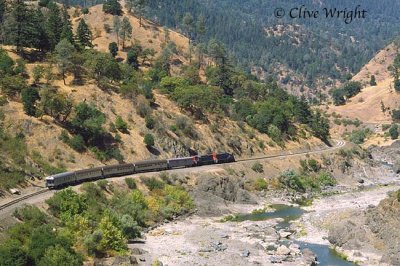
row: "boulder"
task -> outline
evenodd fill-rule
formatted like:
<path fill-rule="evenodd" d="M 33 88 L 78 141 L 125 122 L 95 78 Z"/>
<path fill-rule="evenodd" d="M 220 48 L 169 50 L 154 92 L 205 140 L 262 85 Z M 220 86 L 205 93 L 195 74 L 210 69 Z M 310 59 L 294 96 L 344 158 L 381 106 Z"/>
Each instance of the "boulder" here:
<path fill-rule="evenodd" d="M 246 250 L 242 252 L 240 256 L 243 257 L 249 257 L 250 255 L 250 251 L 248 250 Z"/>
<path fill-rule="evenodd" d="M 290 249 L 284 245 L 282 245 L 278 247 L 276 253 L 278 255 L 286 255 L 290 254 Z"/>

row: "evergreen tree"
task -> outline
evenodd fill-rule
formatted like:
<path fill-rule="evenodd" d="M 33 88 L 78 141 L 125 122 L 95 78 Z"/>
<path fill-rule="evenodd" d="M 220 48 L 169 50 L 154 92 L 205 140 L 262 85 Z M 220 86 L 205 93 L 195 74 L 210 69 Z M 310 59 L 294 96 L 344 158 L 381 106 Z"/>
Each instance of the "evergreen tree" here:
<path fill-rule="evenodd" d="M 125 41 L 126 39 L 130 39 L 132 36 L 132 27 L 128 18 L 126 17 L 124 17 L 122 21 L 120 32 L 120 34 L 122 42 L 122 49 L 126 48 L 125 47 Z"/>
<path fill-rule="evenodd" d="M 63 26 L 61 34 L 61 39 L 65 39 L 69 41 L 72 44 L 76 43 L 75 42 L 74 36 L 73 34 L 71 22 L 70 22 L 68 13 L 66 9 L 64 9 L 63 12 Z"/>
<path fill-rule="evenodd" d="M 121 5 L 118 0 L 106 0 L 106 1 L 103 5 L 103 12 L 108 13 L 106 14 L 118 15 L 118 16 L 122 15 L 122 9 Z"/>
<path fill-rule="evenodd" d="M 3 26 L 4 18 L 6 7 L 6 1 L 4 0 L 0 0 L 0 43 L 3 43 L 4 39 L 3 32 Z"/>
<path fill-rule="evenodd" d="M 377 85 L 376 80 L 374 75 L 371 75 L 370 82 L 370 86 L 376 86 Z"/>
<path fill-rule="evenodd" d="M 78 41 L 81 46 L 86 47 L 92 47 L 92 41 L 91 43 L 92 37 L 92 33 L 89 28 L 84 19 L 83 19 L 79 22 L 76 35 Z"/>
<path fill-rule="evenodd" d="M 186 13 L 184 17 L 183 18 L 182 22 L 184 31 L 187 36 L 189 40 L 189 45 L 190 45 L 192 37 L 192 33 L 194 20 L 193 16 L 189 13 Z"/>
<path fill-rule="evenodd" d="M 140 44 L 135 44 L 129 51 L 127 55 L 127 64 L 131 65 L 135 70 L 138 70 L 139 68 L 139 61 L 138 59 L 142 51 L 142 46 L 138 45 Z"/>
<path fill-rule="evenodd" d="M 119 16 L 113 16 L 113 30 L 116 35 L 117 39 L 117 46 L 119 46 L 119 35 L 121 28 L 121 20 Z"/>
<path fill-rule="evenodd" d="M 113 42 L 109 44 L 109 50 L 110 54 L 114 57 L 116 57 L 116 56 L 118 52 L 118 47 L 116 43 L 114 42 Z"/>
<path fill-rule="evenodd" d="M 28 8 L 22 0 L 18 0 L 11 3 L 11 9 L 10 13 L 5 22 L 4 29 L 5 37 L 8 43 L 16 46 L 17 53 L 23 52 L 23 47 L 31 47 L 37 34 L 37 25 L 34 25 L 33 17 L 34 17 L 33 11 Z"/>
<path fill-rule="evenodd" d="M 206 32 L 206 24 L 205 17 L 202 15 L 200 15 L 197 21 L 196 27 L 196 31 L 197 37 L 198 42 L 202 42 Z"/>
<path fill-rule="evenodd" d="M 47 24 L 46 20 L 43 14 L 40 9 L 37 9 L 34 13 L 32 19 L 33 19 L 33 23 L 35 26 L 36 32 L 36 36 L 34 39 L 33 43 L 33 47 L 37 48 L 42 51 L 49 51 L 52 49 L 49 38 L 47 32 L 48 32 L 46 28 Z"/>
<path fill-rule="evenodd" d="M 36 100 L 37 102 L 40 98 L 38 90 L 36 88 L 32 87 L 33 88 L 27 88 L 23 90 L 22 91 L 21 96 L 24 110 L 26 114 L 30 116 L 34 116 L 36 113 Z"/>
<path fill-rule="evenodd" d="M 142 25 L 142 17 L 144 16 L 147 4 L 148 4 L 148 0 L 128 0 L 127 3 L 127 7 L 130 13 L 132 9 L 133 9 L 135 13 L 139 18 L 139 27 L 143 26 Z"/>
<path fill-rule="evenodd" d="M 54 50 L 55 46 L 59 43 L 61 39 L 61 35 L 63 28 L 63 22 L 61 16 L 60 10 L 56 4 L 54 3 L 50 3 L 49 6 L 49 11 L 48 18 L 46 24 L 46 30 L 50 45 L 51 50 Z"/>

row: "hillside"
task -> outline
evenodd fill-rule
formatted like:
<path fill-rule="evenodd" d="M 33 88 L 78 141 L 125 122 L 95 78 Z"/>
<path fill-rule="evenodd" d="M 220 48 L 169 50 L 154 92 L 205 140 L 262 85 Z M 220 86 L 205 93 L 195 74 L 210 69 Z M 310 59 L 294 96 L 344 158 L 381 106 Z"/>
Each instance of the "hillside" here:
<path fill-rule="evenodd" d="M 164 25 L 177 28 L 183 32 L 187 32 L 187 28 L 183 22 L 183 18 L 188 14 L 192 16 L 195 22 L 199 21 L 202 15 L 207 14 L 205 21 L 206 29 L 204 36 L 197 34 L 196 25 L 190 34 L 196 41 L 203 42 L 215 38 L 222 40 L 241 64 L 247 67 L 248 71 L 258 68 L 256 72 L 260 77 L 271 76 L 281 76 L 280 81 L 297 93 L 300 89 L 315 88 L 321 89 L 330 87 L 338 81 L 343 81 L 348 74 L 356 74 L 374 55 L 398 35 L 399 22 L 395 11 L 400 7 L 398 2 L 378 2 L 370 0 L 363 1 L 359 8 L 368 10 L 367 19 L 355 19 L 350 23 L 345 23 L 344 18 L 325 18 L 323 14 L 323 8 L 335 8 L 339 10 L 354 10 L 355 6 L 353 2 L 337 0 L 309 1 L 292 0 L 288 1 L 265 1 L 253 0 L 244 2 L 227 0 L 212 2 L 206 0 L 161 2 L 156 0 L 149 0 L 148 16 Z M 289 18 L 289 10 L 303 6 L 303 10 L 316 10 L 320 12 L 320 17 L 316 19 L 302 18 Z M 274 13 L 275 8 L 282 8 L 286 15 L 282 18 L 275 18 Z"/>
<path fill-rule="evenodd" d="M 367 64 L 363 67 L 359 73 L 354 76 L 352 80 L 361 82 L 365 87 L 360 93 L 350 99 L 345 105 L 329 107 L 329 112 L 340 114 L 341 116 L 353 119 L 359 119 L 365 123 L 378 124 L 391 124 L 392 122 L 390 110 L 398 109 L 400 105 L 400 94 L 395 92 L 393 85 L 393 78 L 388 71 L 388 67 L 393 64 L 393 61 L 397 53 L 397 50 L 394 44 L 391 44 L 382 50 Z M 377 86 L 370 86 L 369 82 L 371 75 L 375 75 L 377 83 Z M 387 111 L 382 112 L 382 102 Z"/>
<path fill-rule="evenodd" d="M 112 164 L 152 158 L 169 158 L 197 153 L 202 154 L 214 151 L 227 151 L 235 153 L 239 157 L 248 157 L 258 154 L 266 154 L 277 151 L 321 144 L 320 140 L 313 136 L 312 130 L 318 130 L 310 123 L 321 123 L 319 119 L 313 120 L 307 104 L 287 95 L 274 84 L 262 84 L 246 80 L 244 74 L 228 69 L 228 73 L 245 83 L 234 85 L 239 87 L 250 86 L 260 95 L 257 99 L 244 90 L 241 97 L 246 100 L 227 98 L 217 84 L 203 84 L 204 76 L 197 78 L 205 69 L 193 68 L 188 57 L 188 40 L 180 34 L 155 25 L 143 19 L 143 26 L 139 28 L 139 20 L 125 9 L 123 18 L 127 18 L 133 29 L 132 37 L 125 39 L 125 50 L 120 47 L 115 60 L 108 55 L 109 43 L 116 41 L 116 34 L 106 28 L 112 28 L 113 15 L 104 14 L 102 5 L 90 7 L 88 14 L 82 14 L 80 9 L 72 8 L 67 11 L 71 18 L 72 32 L 76 32 L 84 20 L 91 32 L 94 50 L 79 48 L 75 53 L 64 76 L 60 69 L 61 60 L 57 54 L 57 50 L 43 59 L 35 48 L 24 48 L 24 58 L 10 45 L 2 46 L 14 65 L 24 59 L 23 76 L 15 75 L 16 70 L 5 69 L 11 73 L 9 78 L 22 82 L 27 77 L 22 94 L 37 90 L 38 97 L 30 108 L 37 111 L 27 115 L 25 100 L 18 92 L 6 96 L 1 111 L 4 115 L 2 127 L 8 138 L 21 135 L 19 143 L 25 147 L 19 156 L 33 162 L 33 169 L 24 169 L 24 163 L 18 165 L 19 179 L 29 176 L 38 184 L 42 184 L 43 180 L 37 180 L 50 173 L 88 168 L 105 164 Z M 139 63 L 137 71 L 126 64 L 127 53 L 140 44 L 140 50 L 153 49 L 157 54 Z M 160 62 L 169 46 L 174 47 L 167 58 L 170 75 L 159 70 Z M 305 109 L 303 114 L 300 109 L 294 109 L 292 114 L 282 113 L 276 106 L 282 98 L 285 102 L 280 103 Z M 98 118 L 83 117 L 78 123 L 79 107 Z M 46 78 L 43 74 L 35 81 L 35 72 L 47 70 L 51 78 Z M 57 105 L 52 104 L 54 100 L 61 101 L 61 108 L 70 108 L 57 114 Z M 155 139 L 153 146 L 143 142 L 149 134 Z M 264 90 L 277 94 L 269 96 L 270 103 L 265 102 Z M 1 187 L 10 188 L 16 184 L 4 181 Z M 207 76 L 207 83 L 211 83 L 211 79 L 218 80 L 218 76 Z M 114 65 L 106 71 L 100 68 L 109 63 Z M 108 76 L 117 68 L 119 77 Z M 3 170 L 14 172 L 14 168 L 9 165 Z M 265 117 L 261 112 L 268 112 L 270 108 L 275 109 Z M 217 64 L 208 68 L 219 72 Z M 5 88 L 14 88 L 7 83 L 2 83 Z M 288 116 L 286 122 L 281 120 L 283 115 Z M 176 92 L 164 91 L 173 89 L 177 85 Z M 330 132 L 323 130 L 319 137 Z M 185 80 L 185 75 L 193 81 Z M 156 75 L 161 71 L 162 77 Z"/>

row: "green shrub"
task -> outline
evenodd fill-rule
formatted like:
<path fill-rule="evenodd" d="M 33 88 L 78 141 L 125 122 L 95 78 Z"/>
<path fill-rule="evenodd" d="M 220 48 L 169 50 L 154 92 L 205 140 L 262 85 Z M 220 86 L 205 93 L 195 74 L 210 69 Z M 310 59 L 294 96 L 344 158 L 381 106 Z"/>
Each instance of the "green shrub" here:
<path fill-rule="evenodd" d="M 19 208 L 14 211 L 14 216 L 18 219 L 28 224 L 33 227 L 35 227 L 48 223 L 48 221 L 49 217 L 38 208 L 36 206 L 26 205 L 25 207 Z"/>
<path fill-rule="evenodd" d="M 31 260 L 28 253 L 21 243 L 21 242 L 18 241 L 14 239 L 9 239 L 5 241 L 0 245 L 0 265 L 4 265 L 4 266 L 8 265 L 19 266 L 30 265 L 30 260 Z"/>
<path fill-rule="evenodd" d="M 261 163 L 257 162 L 256 163 L 255 162 L 251 168 L 254 172 L 260 173 L 264 172 L 263 165 Z"/>
<path fill-rule="evenodd" d="M 367 128 L 367 129 L 356 130 L 352 131 L 349 137 L 349 140 L 352 142 L 356 144 L 360 144 L 364 143 L 366 138 L 372 134 L 371 130 Z"/>
<path fill-rule="evenodd" d="M 89 9 L 87 7 L 83 7 L 85 8 L 82 8 L 82 13 L 85 14 L 89 14 Z"/>
<path fill-rule="evenodd" d="M 86 150 L 85 143 L 83 137 L 80 135 L 75 135 L 70 138 L 67 144 L 72 148 L 77 151 L 80 152 L 82 152 Z"/>
<path fill-rule="evenodd" d="M 125 182 L 127 185 L 129 189 L 136 189 L 137 187 L 137 185 L 134 179 L 132 178 L 125 178 Z"/>
<path fill-rule="evenodd" d="M 96 182 L 97 184 L 102 190 L 106 190 L 109 183 L 107 180 L 99 180 Z"/>
<path fill-rule="evenodd" d="M 151 116 L 146 116 L 145 120 L 145 124 L 148 129 L 153 129 L 155 125 L 155 121 L 153 117 Z"/>
<path fill-rule="evenodd" d="M 148 134 L 145 134 L 144 138 L 144 142 L 147 147 L 150 147 L 154 146 L 155 142 L 154 138 L 152 134 L 146 133 Z"/>
<path fill-rule="evenodd" d="M 117 116 L 115 123 L 115 125 L 116 129 L 123 133 L 127 133 L 128 131 L 128 126 L 126 122 L 125 122 L 121 116 Z"/>
<path fill-rule="evenodd" d="M 389 130 L 389 133 L 391 137 L 391 139 L 393 139 L 394 140 L 399 138 L 399 126 L 396 124 L 394 124 L 394 126 L 393 124 Z"/>
<path fill-rule="evenodd" d="M 268 185 L 265 179 L 263 178 L 257 178 L 254 182 L 254 186 L 255 190 L 259 191 L 266 190 L 268 187 Z"/>
<path fill-rule="evenodd" d="M 147 188 L 151 191 L 158 189 L 163 189 L 165 185 L 165 183 L 159 180 L 154 177 L 147 178 L 145 177 L 141 177 L 142 182 L 146 185 Z"/>

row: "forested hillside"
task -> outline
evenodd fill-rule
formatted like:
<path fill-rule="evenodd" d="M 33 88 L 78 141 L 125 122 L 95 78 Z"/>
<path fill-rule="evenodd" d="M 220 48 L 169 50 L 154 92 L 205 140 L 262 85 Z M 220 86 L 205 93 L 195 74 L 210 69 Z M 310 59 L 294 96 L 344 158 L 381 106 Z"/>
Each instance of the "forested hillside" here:
<path fill-rule="evenodd" d="M 242 71 L 230 58 L 226 48 L 217 40 L 210 41 L 206 50 L 198 46 L 188 50 L 188 40 L 175 32 L 159 27 L 144 19 L 128 4 L 125 8 L 117 1 L 109 0 L 105 4 L 87 8 L 71 8 L 52 2 L 7 2 L 1 26 L 3 37 L 0 52 L 0 143 L 3 148 L 0 157 L 8 158 L 6 163 L 0 162 L 0 173 L 4 173 L 0 187 L 9 188 L 29 177 L 43 176 L 57 172 L 93 167 L 98 165 L 152 158 L 163 158 L 209 152 L 214 150 L 227 151 L 246 156 L 283 148 L 287 145 L 301 145 L 304 140 L 317 141 L 313 136 L 325 142 L 329 140 L 329 125 L 319 111 L 311 109 L 306 100 L 297 98 L 287 93 L 272 79 L 263 83 Z M 22 147 L 15 152 L 9 142 Z"/>
<path fill-rule="evenodd" d="M 368 10 L 366 19 L 355 20 L 349 24 L 340 19 L 278 19 L 274 17 L 274 9 L 282 7 L 286 10 L 303 5 L 309 10 L 319 9 L 324 7 L 350 10 L 355 8 L 356 4 L 351 1 L 334 0 L 314 1 L 300 1 L 296 0 L 282 1 L 275 0 L 269 1 L 261 0 L 237 1 L 227 0 L 215 1 L 199 0 L 193 1 L 183 0 L 173 0 L 167 1 L 149 0 L 149 6 L 148 13 L 151 19 L 171 27 L 176 27 L 187 33 L 194 39 L 201 42 L 214 38 L 221 40 L 241 63 L 248 68 L 255 66 L 262 67 L 269 74 L 279 74 L 282 83 L 294 84 L 298 86 L 307 85 L 313 87 L 317 84 L 324 86 L 332 84 L 332 79 L 339 79 L 343 80 L 350 74 L 356 74 L 364 64 L 368 62 L 376 52 L 384 47 L 399 31 L 399 23 L 397 11 L 400 7 L 400 1 L 378 1 L 368 0 L 360 2 L 361 8 Z M 204 18 L 205 26 L 205 35 L 197 34 L 196 23 Z M 188 12 L 193 18 L 193 23 L 189 23 L 189 29 L 185 18 Z"/>

